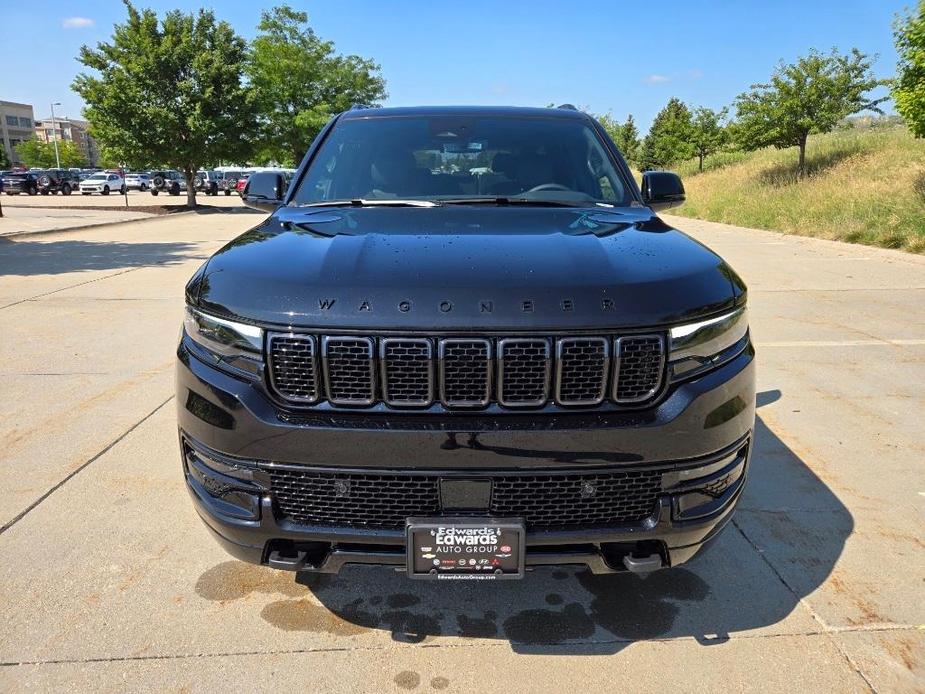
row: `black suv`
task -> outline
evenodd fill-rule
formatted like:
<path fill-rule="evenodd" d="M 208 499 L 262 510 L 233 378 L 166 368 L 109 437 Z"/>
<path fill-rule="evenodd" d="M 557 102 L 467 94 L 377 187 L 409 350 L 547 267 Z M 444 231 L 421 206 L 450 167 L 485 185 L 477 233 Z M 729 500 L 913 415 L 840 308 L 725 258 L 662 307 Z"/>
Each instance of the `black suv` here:
<path fill-rule="evenodd" d="M 60 169 L 49 169 L 38 175 L 37 179 L 39 192 L 43 195 L 54 194 L 60 192 L 64 195 L 69 195 L 75 190 L 79 189 L 79 176 L 75 173 L 68 170 Z"/>
<path fill-rule="evenodd" d="M 12 171 L 4 174 L 3 179 L 3 191 L 8 195 L 18 195 L 21 193 L 25 193 L 29 195 L 36 195 L 39 191 L 39 178 L 43 172 L 21 171 Z"/>
<path fill-rule="evenodd" d="M 278 172 L 254 173 L 243 194 L 245 203 L 273 214 L 217 252 L 195 274 L 186 288 L 187 311 L 176 363 L 179 436 L 186 482 L 198 513 L 228 551 L 239 559 L 283 569 L 335 572 L 346 563 L 398 564 L 413 578 L 496 580 L 521 577 L 530 566 L 584 563 L 594 572 L 645 571 L 682 564 L 715 538 L 730 519 L 747 477 L 755 418 L 755 369 L 743 282 L 719 256 L 657 217 L 657 211 L 684 201 L 683 186 L 674 173 L 648 172 L 640 189 L 614 144 L 594 119 L 572 108 L 443 108 L 355 109 L 335 117 L 314 142 L 288 188 Z"/>

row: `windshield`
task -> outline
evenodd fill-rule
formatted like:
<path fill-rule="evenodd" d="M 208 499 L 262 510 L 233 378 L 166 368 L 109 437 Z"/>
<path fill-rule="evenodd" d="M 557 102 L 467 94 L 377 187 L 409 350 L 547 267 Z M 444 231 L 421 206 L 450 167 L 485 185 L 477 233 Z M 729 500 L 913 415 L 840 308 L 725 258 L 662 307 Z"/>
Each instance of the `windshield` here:
<path fill-rule="evenodd" d="M 432 200 L 514 198 L 559 201 L 566 204 L 588 204 L 629 205 L 634 198 L 596 132 L 584 120 L 556 118 L 503 116 L 481 117 L 431 116 L 396 116 L 344 120 L 334 127 L 316 154 L 293 199 L 297 205 L 337 200 L 427 199 Z"/>
<path fill-rule="evenodd" d="M 104 174 L 94 174 L 87 179 L 88 181 L 101 180 L 106 180 L 108 175 Z"/>

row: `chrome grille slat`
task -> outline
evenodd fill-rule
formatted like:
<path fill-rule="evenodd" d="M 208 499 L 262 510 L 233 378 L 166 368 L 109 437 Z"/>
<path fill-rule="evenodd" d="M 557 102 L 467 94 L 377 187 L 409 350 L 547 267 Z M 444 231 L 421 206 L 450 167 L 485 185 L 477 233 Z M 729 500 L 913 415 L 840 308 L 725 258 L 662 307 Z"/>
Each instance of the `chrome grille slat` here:
<path fill-rule="evenodd" d="M 524 406 L 536 406 L 545 404 L 549 397 L 549 385 L 551 366 L 550 342 L 546 339 L 536 338 L 506 338 L 498 341 L 498 401 L 503 405 L 511 407 Z"/>
<path fill-rule="evenodd" d="M 557 373 L 555 398 L 558 403 L 571 406 L 584 405 L 596 405 L 605 400 L 609 375 L 610 352 L 608 340 L 602 337 L 576 337 L 574 338 L 560 338 L 556 344 L 556 357 Z"/>
<path fill-rule="evenodd" d="M 400 406 L 428 406 L 433 402 L 434 384 L 433 345 L 430 339 L 422 338 L 383 338 L 380 342 L 380 360 L 383 401 L 389 405 Z"/>
<path fill-rule="evenodd" d="M 492 357 L 492 346 L 488 339 L 444 338 L 439 341 L 438 352 L 441 401 L 448 407 L 475 407 L 488 405 L 491 398 Z"/>
<path fill-rule="evenodd" d="M 322 341 L 322 359 L 328 400 L 333 404 L 348 405 L 372 405 L 375 401 L 374 341 L 367 337 L 345 337 L 323 336 Z"/>

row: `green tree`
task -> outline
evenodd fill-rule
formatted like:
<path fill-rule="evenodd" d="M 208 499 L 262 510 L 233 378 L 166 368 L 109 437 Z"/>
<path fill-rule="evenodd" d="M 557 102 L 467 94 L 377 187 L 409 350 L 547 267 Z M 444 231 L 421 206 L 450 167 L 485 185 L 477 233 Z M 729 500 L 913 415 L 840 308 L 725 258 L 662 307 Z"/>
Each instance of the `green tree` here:
<path fill-rule="evenodd" d="M 643 170 L 663 168 L 677 162 L 692 158 L 695 152 L 692 143 L 692 130 L 691 113 L 687 106 L 674 96 L 656 116 L 650 129 L 642 143 L 637 163 Z"/>
<path fill-rule="evenodd" d="M 727 140 L 727 133 L 723 123 L 728 113 L 728 109 L 724 108 L 717 112 L 709 108 L 699 107 L 693 111 L 691 123 L 691 143 L 699 160 L 699 172 L 703 171 L 704 157 L 721 149 Z"/>
<path fill-rule="evenodd" d="M 56 163 L 54 151 L 53 147 L 51 143 L 47 143 L 37 138 L 31 138 L 22 142 L 16 146 L 16 150 L 23 165 L 27 167 L 42 168 L 50 168 L 55 167 Z"/>
<path fill-rule="evenodd" d="M 795 146 L 799 148 L 798 171 L 800 178 L 806 174 L 805 154 L 808 134 L 829 132 L 845 117 L 864 110 L 881 111 L 877 106 L 887 98 L 869 99 L 868 92 L 884 82 L 875 78 L 871 71 L 871 60 L 855 48 L 849 55 L 843 55 L 833 48 L 830 54 L 822 54 L 814 50 L 791 65 L 780 63 L 768 83 L 753 85 L 749 91 L 738 96 L 736 103 L 738 124 L 736 130 L 743 148 L 750 150 L 772 145 L 781 149 Z"/>
<path fill-rule="evenodd" d="M 894 26 L 894 33 L 899 62 L 897 68 L 897 76 L 892 83 L 892 93 L 897 110 L 903 117 L 916 137 L 925 137 L 925 0 L 920 0 L 917 11 L 897 20 Z"/>
<path fill-rule="evenodd" d="M 385 83 L 375 62 L 355 55 L 336 55 L 333 42 L 321 40 L 308 25 L 308 14 L 284 5 L 263 12 L 258 28 L 259 34 L 253 41 L 247 72 L 260 112 L 257 149 L 260 158 L 295 166 L 303 156 L 314 138 L 333 114 L 348 109 L 354 102 L 371 105 L 385 98 Z"/>
<path fill-rule="evenodd" d="M 8 169 L 11 167 L 11 163 L 4 147 L 0 144 L 0 170 L 4 169 Z"/>
<path fill-rule="evenodd" d="M 98 139 L 109 157 L 134 167 L 158 162 L 182 171 L 187 179 L 187 206 L 196 205 L 195 172 L 206 163 L 218 160 L 242 161 L 248 159 L 249 143 L 246 136 L 255 129 L 254 102 L 242 79 L 248 47 L 227 22 L 217 20 L 210 9 L 187 14 L 177 10 L 168 12 L 160 23 L 154 10 L 138 11 L 129 0 L 123 0 L 129 16 L 124 24 L 115 24 L 111 42 L 81 49 L 79 61 L 98 75 L 79 74 L 72 86 L 88 105 L 85 111 L 93 135 Z"/>
<path fill-rule="evenodd" d="M 629 162 L 635 162 L 638 156 L 640 143 L 638 130 L 635 124 L 632 114 L 628 114 L 626 121 L 619 128 L 614 139 L 617 146 L 623 154 L 625 159 Z"/>

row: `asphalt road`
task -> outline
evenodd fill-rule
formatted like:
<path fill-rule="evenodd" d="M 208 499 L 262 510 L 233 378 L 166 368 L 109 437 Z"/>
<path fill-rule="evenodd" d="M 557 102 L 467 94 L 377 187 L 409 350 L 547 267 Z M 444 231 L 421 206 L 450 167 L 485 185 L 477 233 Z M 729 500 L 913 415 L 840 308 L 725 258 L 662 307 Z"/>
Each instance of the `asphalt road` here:
<path fill-rule="evenodd" d="M 760 357 L 757 444 L 749 486 L 734 523 L 710 552 L 682 568 L 649 576 L 594 577 L 574 569 L 537 570 L 524 581 L 489 585 L 412 583 L 386 568 L 349 568 L 336 578 L 312 579 L 236 563 L 214 544 L 191 507 L 180 476 L 171 372 L 185 281 L 213 249 L 260 219 L 254 214 L 185 215 L 74 232 L 0 238 L 0 324 L 3 396 L 0 400 L 0 551 L 0 690 L 149 690 L 466 691 L 700 691 L 709 690 L 924 691 L 925 674 L 925 257 L 684 220 L 674 221 L 725 255 L 749 283 L 752 324 Z"/>

